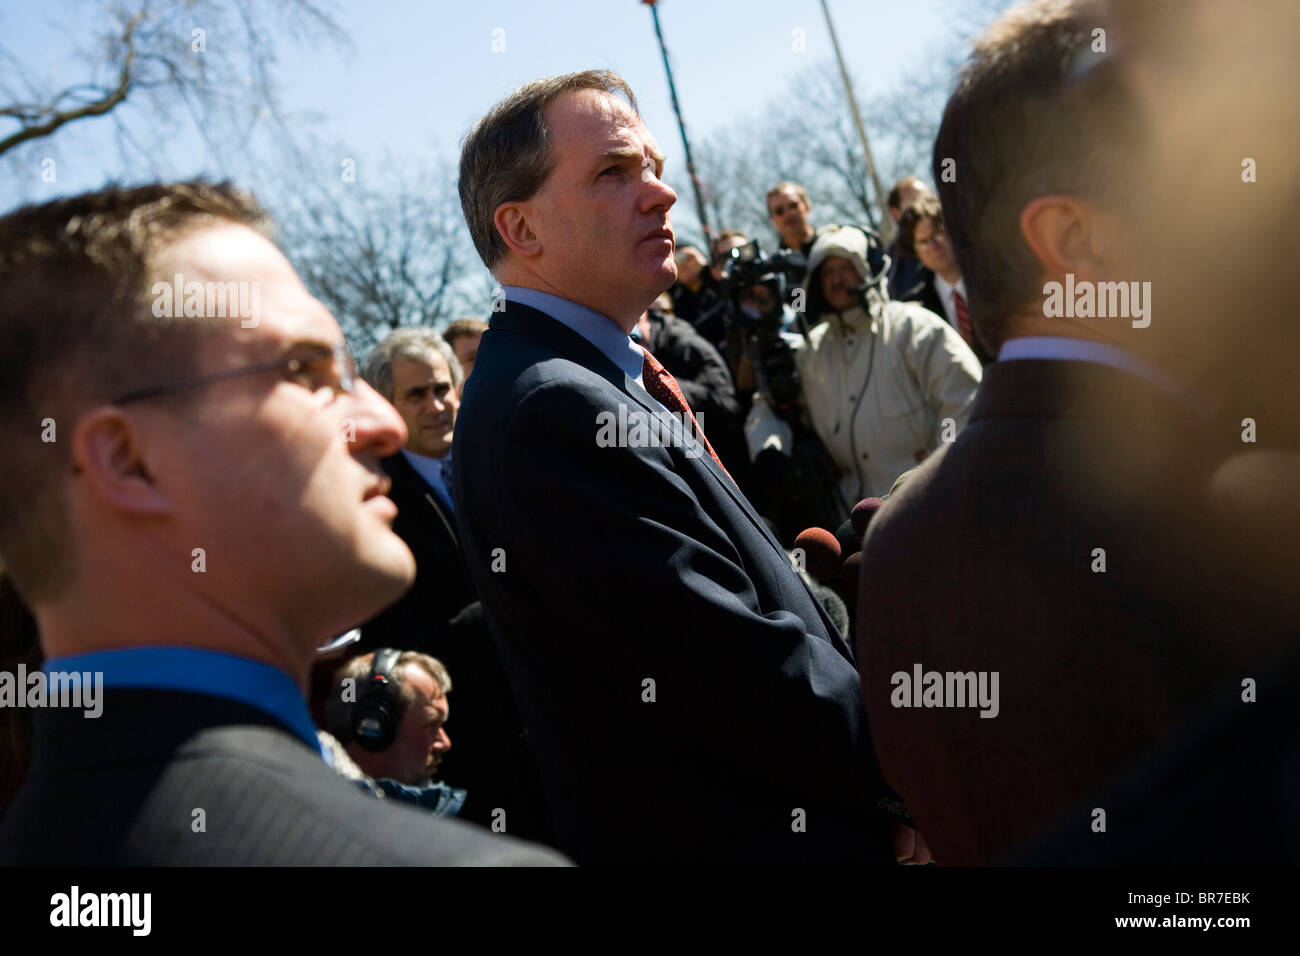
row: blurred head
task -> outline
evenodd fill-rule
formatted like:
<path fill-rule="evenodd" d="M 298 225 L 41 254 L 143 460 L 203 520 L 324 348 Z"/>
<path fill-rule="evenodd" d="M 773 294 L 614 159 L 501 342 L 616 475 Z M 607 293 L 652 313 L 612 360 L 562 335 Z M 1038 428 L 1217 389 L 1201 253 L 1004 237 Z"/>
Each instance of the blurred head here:
<path fill-rule="evenodd" d="M 677 246 L 675 258 L 678 269 L 678 281 L 685 286 L 693 288 L 699 284 L 705 267 L 709 265 L 709 260 L 695 245 Z"/>
<path fill-rule="evenodd" d="M 873 241 L 861 229 L 850 226 L 835 226 L 825 229 L 809 252 L 807 277 L 804 286 L 807 291 L 806 309 L 810 320 L 814 321 L 829 312 L 841 312 L 862 306 L 870 311 L 883 303 L 876 288 L 865 290 L 866 296 L 853 290 L 863 285 L 870 276 L 879 272 L 871 267 Z"/>
<path fill-rule="evenodd" d="M 859 299 L 854 289 L 862 283 L 863 279 L 851 261 L 841 256 L 832 255 L 827 257 L 820 266 L 818 279 L 823 297 L 831 311 L 843 312 L 859 305 Z"/>
<path fill-rule="evenodd" d="M 631 329 L 640 313 L 677 279 L 670 211 L 677 194 L 662 181 L 664 156 L 639 117 L 632 91 L 616 73 L 589 71 L 529 83 L 495 106 L 468 135 L 462 151 L 459 183 L 463 208 L 481 258 L 503 284 L 521 285 L 564 297 L 610 317 L 626 331 Z"/>
<path fill-rule="evenodd" d="M 443 338 L 450 345 L 461 368 L 464 378 L 468 378 L 472 371 L 480 339 L 488 327 L 488 323 L 476 318 L 464 318 L 452 322 L 443 332 Z"/>
<path fill-rule="evenodd" d="M 814 231 L 809 222 L 810 206 L 809 196 L 805 188 L 798 184 L 786 181 L 779 184 L 768 191 L 766 198 L 770 219 L 787 247 L 797 249 L 813 235 Z"/>
<path fill-rule="evenodd" d="M 904 209 L 924 197 L 933 195 L 925 184 L 917 176 L 910 176 L 899 180 L 891 189 L 887 198 L 887 204 L 891 217 L 895 223 L 899 223 Z"/>
<path fill-rule="evenodd" d="M 924 266 L 954 285 L 961 276 L 945 230 L 942 207 L 936 197 L 927 195 L 906 206 L 899 220 L 899 248 L 906 255 L 919 259 Z"/>
<path fill-rule="evenodd" d="M 0 219 L 0 363 L 8 370 L 0 387 L 0 449 L 7 477 L 0 492 L 0 554 L 38 619 L 58 611 L 66 618 L 106 589 L 115 599 L 97 610 L 104 627 L 144 643 L 174 643 L 176 636 L 158 634 L 171 606 L 239 608 L 232 616 L 264 645 L 262 653 L 304 672 L 314 647 L 392 602 L 413 580 L 414 558 L 389 526 L 395 513 L 378 460 L 401 446 L 406 431 L 394 410 L 363 382 L 353 383 L 339 327 L 268 238 L 269 224 L 254 199 L 228 186 L 192 183 L 99 191 L 20 210 Z M 213 289 L 247 292 L 256 308 L 241 318 L 216 300 Z M 206 569 L 195 573 L 200 547 Z"/>
<path fill-rule="evenodd" d="M 1008 10 L 979 39 L 947 104 L 932 157 L 947 233 L 965 282 L 972 321 L 984 342 L 995 351 L 1010 334 L 1071 334 L 1140 340 L 1123 321 L 1082 319 L 1068 328 L 1065 320 L 1044 318 L 1044 283 L 1063 280 L 1068 272 L 1087 282 L 1134 280 L 1135 235 L 1143 196 L 1160 177 L 1142 165 L 1143 122 L 1105 50 L 1099 49 L 1094 32 L 1101 21 L 1100 11 L 1084 0 L 1036 0 Z M 946 182 L 942 175 L 946 159 L 955 162 L 958 182 Z"/>
<path fill-rule="evenodd" d="M 1289 252 L 1300 245 L 1300 167 L 1293 161 L 1300 149 L 1300 93 L 1295 82 L 1295 51 L 1300 41 L 1300 7 L 1288 0 L 1260 0 L 1247 6 L 1220 0 L 1148 0 L 1142 3 L 1113 3 L 1109 27 L 1119 69 L 1144 112 L 1156 176 L 1148 180 L 1150 228 L 1160 240 L 1143 244 L 1140 252 L 1165 314 L 1177 317 L 1178 323 L 1146 329 L 1159 348 L 1186 366 L 1185 377 L 1228 385 L 1239 408 L 1259 421 L 1261 440 L 1300 441 L 1300 328 L 1293 316 L 1300 293 L 1300 273 L 1289 267 Z"/>
<path fill-rule="evenodd" d="M 711 271 L 715 279 L 721 279 L 723 275 L 732 250 L 747 245 L 750 241 L 746 235 L 738 231 L 732 230 L 726 230 L 720 233 L 713 246 L 713 262 Z"/>
<path fill-rule="evenodd" d="M 363 373 L 366 380 L 396 408 L 406 426 L 408 436 L 405 447 L 409 452 L 440 459 L 451 449 L 463 375 L 455 354 L 444 338 L 429 328 L 410 327 L 396 330 L 375 348 L 367 359 Z"/>
<path fill-rule="evenodd" d="M 451 691 L 451 679 L 443 663 L 426 654 L 406 650 L 399 656 L 391 674 L 396 690 L 398 727 L 392 743 L 382 751 L 368 751 L 355 742 L 352 731 L 350 698 L 356 697 L 370 675 L 374 654 L 366 654 L 349 660 L 338 671 L 326 704 L 326 720 L 329 731 L 345 745 L 348 754 L 367 775 L 376 779 L 392 779 L 411 786 L 428 786 L 436 776 L 440 764 L 452 746 L 446 727 L 450 715 L 448 695 Z M 354 692 L 345 695 L 345 688 L 350 686 Z"/>

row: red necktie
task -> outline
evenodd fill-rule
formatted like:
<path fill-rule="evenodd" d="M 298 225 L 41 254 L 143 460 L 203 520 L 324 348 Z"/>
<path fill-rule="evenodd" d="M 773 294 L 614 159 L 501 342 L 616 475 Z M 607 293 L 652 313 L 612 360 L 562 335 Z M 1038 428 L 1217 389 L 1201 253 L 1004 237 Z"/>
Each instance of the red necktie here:
<path fill-rule="evenodd" d="M 696 435 L 711 457 L 727 477 L 731 478 L 694 416 L 676 380 L 648 350 L 642 348 L 644 358 L 643 365 L 643 380 L 647 392 L 668 409 L 676 412 L 683 416 L 683 421 L 689 420 Z"/>
<path fill-rule="evenodd" d="M 969 312 L 965 299 L 960 292 L 954 289 L 954 301 L 957 323 L 957 329 L 962 337 L 968 344 L 973 346 L 972 330 Z"/>

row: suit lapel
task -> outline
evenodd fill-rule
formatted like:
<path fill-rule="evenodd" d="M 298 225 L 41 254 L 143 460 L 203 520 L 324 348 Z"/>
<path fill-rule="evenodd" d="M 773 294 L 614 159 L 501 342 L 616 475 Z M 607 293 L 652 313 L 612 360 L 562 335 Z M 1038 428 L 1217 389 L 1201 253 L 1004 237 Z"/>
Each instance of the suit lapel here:
<path fill-rule="evenodd" d="M 400 451 L 380 463 L 395 485 L 400 485 L 406 491 L 417 494 L 423 498 L 458 549 L 460 545 L 455 523 L 452 516 L 446 513 L 445 507 L 436 492 L 413 467 Z"/>
<path fill-rule="evenodd" d="M 494 314 L 489 328 L 520 335 L 540 342 L 604 378 L 652 414 L 665 413 L 666 409 L 602 352 L 584 338 L 547 314 L 519 303 L 508 302 L 505 311 Z M 789 561 L 785 550 L 733 481 L 701 447 L 701 455 L 695 459 L 732 500 L 751 524 L 781 557 L 782 561 Z M 855 658 L 823 607 L 801 576 L 795 573 L 816 610 L 833 645 L 850 661 Z"/>
<path fill-rule="evenodd" d="M 508 302 L 506 310 L 493 316 L 490 328 L 516 333 L 538 340 L 606 379 L 651 414 L 666 413 L 666 409 L 602 352 L 581 336 L 545 313 L 527 306 Z M 730 477 L 726 475 L 701 446 L 701 455 L 696 459 L 717 484 L 724 490 L 770 544 L 784 555 L 784 550 Z"/>

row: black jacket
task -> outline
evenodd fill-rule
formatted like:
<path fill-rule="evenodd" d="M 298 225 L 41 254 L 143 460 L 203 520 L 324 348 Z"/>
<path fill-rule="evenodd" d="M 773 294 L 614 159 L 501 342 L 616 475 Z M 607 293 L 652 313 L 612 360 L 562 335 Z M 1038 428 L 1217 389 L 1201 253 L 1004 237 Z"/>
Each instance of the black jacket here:
<path fill-rule="evenodd" d="M 399 509 L 392 528 L 408 544 L 417 561 L 416 581 L 404 596 L 363 627 L 359 653 L 385 647 L 422 651 L 445 664 L 452 678 L 451 711 L 447 729 L 452 745 L 440 767 L 440 779 L 469 793 L 460 818 L 490 826 L 498 809 L 504 809 L 507 832 L 533 839 L 544 839 L 546 824 L 540 781 L 529 749 L 525 729 L 507 683 L 470 576 L 451 511 L 400 452 L 381 462 L 392 481 L 390 496 Z"/>
<path fill-rule="evenodd" d="M 729 478 L 693 443 L 683 447 L 609 445 L 596 439 L 601 415 L 658 414 L 663 407 L 588 341 L 540 311 L 509 302 L 484 334 L 460 412 L 454 468 L 458 520 L 471 570 L 535 746 L 559 847 L 582 863 L 660 864 L 893 863 L 886 818 L 871 809 L 881 792 L 851 652 L 770 532 Z"/>
<path fill-rule="evenodd" d="M 676 316 L 689 324 L 720 352 L 724 352 L 728 336 L 727 307 L 719 285 L 707 269 L 702 273 L 700 289 L 693 290 L 678 282 L 668 291 L 673 303 L 673 311 Z"/>
<path fill-rule="evenodd" d="M 1147 381 L 1125 371 L 1082 361 L 1021 360 L 995 363 L 986 371 L 967 428 L 923 463 L 873 519 L 864 540 L 858 641 L 865 696 L 878 752 L 889 781 L 901 792 L 938 861 L 956 866 L 998 862 L 1088 795 L 1101 790 L 1216 693 L 1237 706 L 1249 662 L 1266 648 L 1261 636 L 1296 617 L 1268 619 L 1266 603 L 1248 598 L 1252 574 L 1233 567 L 1232 530 L 1202 498 L 1209 474 L 1239 436 L 1230 423 L 1206 420 Z M 996 719 L 983 719 L 967 707 L 899 708 L 892 677 L 922 664 L 926 672 L 999 674 L 1001 701 Z M 1110 817 L 1106 842 L 1149 845 L 1117 804 L 1103 803 Z M 1243 788 L 1240 812 L 1220 806 L 1218 820 L 1183 818 L 1183 839 L 1196 842 L 1198 828 L 1227 825 L 1256 806 Z M 1217 758 L 1174 784 L 1206 807 L 1201 790 L 1221 769 Z M 1185 851 L 1172 842 L 1144 864 L 1186 861 Z M 1093 838 L 1089 816 L 1074 816 L 1080 842 Z"/>
<path fill-rule="evenodd" d="M 102 716 L 88 720 L 78 710 L 48 709 L 35 712 L 35 760 L 26 781 L 0 827 L 0 865 L 60 865 L 64 866 L 253 865 L 547 865 L 563 862 L 555 853 L 419 810 L 368 796 L 328 767 L 318 753 L 263 711 L 223 698 L 178 691 L 105 688 Z"/>
<path fill-rule="evenodd" d="M 738 472 L 744 471 L 749 463 L 742 429 L 743 417 L 731 372 L 719 351 L 685 320 L 650 310 L 651 337 L 645 346 L 678 382 L 684 396 L 725 466 L 739 481 Z"/>

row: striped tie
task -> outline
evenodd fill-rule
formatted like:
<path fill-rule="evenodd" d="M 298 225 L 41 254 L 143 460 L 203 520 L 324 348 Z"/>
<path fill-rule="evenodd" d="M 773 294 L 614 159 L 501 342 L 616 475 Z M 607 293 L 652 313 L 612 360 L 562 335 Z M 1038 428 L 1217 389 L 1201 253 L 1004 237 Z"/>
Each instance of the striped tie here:
<path fill-rule="evenodd" d="M 957 321 L 956 325 L 960 335 L 969 345 L 974 346 L 970 317 L 966 301 L 960 292 L 954 289 L 954 302 Z"/>
<path fill-rule="evenodd" d="M 643 357 L 643 379 L 646 391 L 666 408 L 681 415 L 684 421 L 689 420 L 696 435 L 715 462 L 727 477 L 731 478 L 695 418 L 676 380 L 648 350 L 642 347 Z"/>

